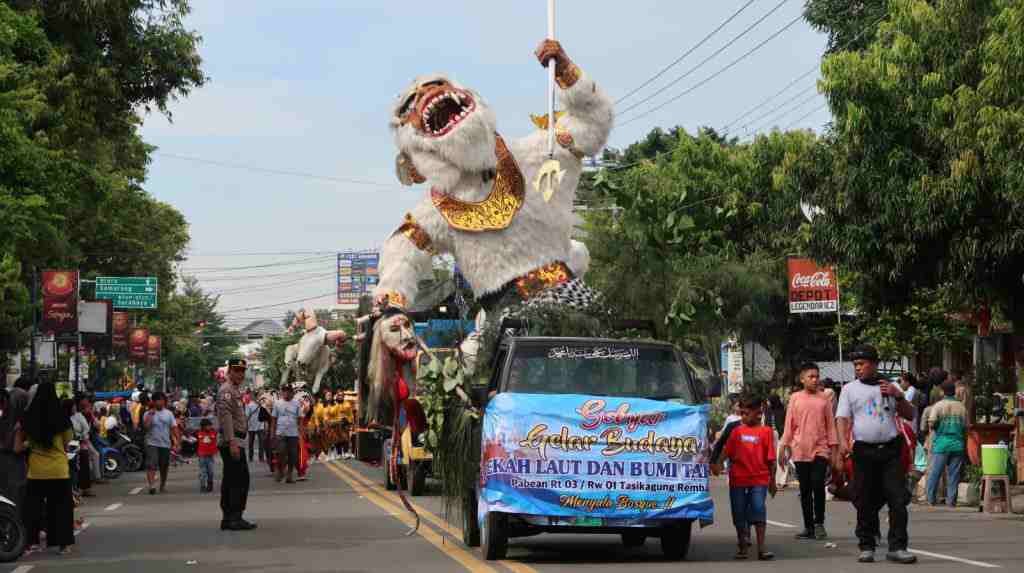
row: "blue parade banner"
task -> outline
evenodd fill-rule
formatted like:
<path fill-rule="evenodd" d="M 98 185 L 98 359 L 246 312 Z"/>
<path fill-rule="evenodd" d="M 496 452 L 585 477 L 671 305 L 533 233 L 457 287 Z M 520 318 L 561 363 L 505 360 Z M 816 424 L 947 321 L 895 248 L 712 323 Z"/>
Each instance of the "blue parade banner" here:
<path fill-rule="evenodd" d="M 580 518 L 603 518 L 605 524 L 662 519 L 695 519 L 707 524 L 713 520 L 713 503 L 710 495 L 707 434 L 709 406 L 692 406 L 640 398 L 502 393 L 488 403 L 483 422 L 480 510 L 532 515 L 574 517 L 581 524 Z"/>

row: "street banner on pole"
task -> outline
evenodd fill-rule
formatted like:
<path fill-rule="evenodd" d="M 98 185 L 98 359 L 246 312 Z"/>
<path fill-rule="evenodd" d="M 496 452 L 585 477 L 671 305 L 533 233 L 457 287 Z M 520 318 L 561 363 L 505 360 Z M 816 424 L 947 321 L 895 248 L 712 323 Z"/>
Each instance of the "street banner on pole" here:
<path fill-rule="evenodd" d="M 839 291 L 835 273 L 833 267 L 820 267 L 813 260 L 800 258 L 788 258 L 789 303 L 790 313 L 802 313 L 837 312 L 839 301 Z"/>
<path fill-rule="evenodd" d="M 127 312 L 116 311 L 112 313 L 112 346 L 115 354 L 122 355 L 126 352 L 128 344 L 129 316 Z"/>
<path fill-rule="evenodd" d="M 143 361 L 146 359 L 149 334 L 148 328 L 136 328 L 131 331 L 129 339 L 129 346 L 130 358 L 134 361 Z"/>
<path fill-rule="evenodd" d="M 161 358 L 161 338 L 159 335 L 148 335 L 147 348 L 147 361 L 152 365 L 159 365 Z"/>
<path fill-rule="evenodd" d="M 78 270 L 49 270 L 42 273 L 43 315 L 40 328 L 45 333 L 64 334 L 77 332 L 78 326 Z"/>

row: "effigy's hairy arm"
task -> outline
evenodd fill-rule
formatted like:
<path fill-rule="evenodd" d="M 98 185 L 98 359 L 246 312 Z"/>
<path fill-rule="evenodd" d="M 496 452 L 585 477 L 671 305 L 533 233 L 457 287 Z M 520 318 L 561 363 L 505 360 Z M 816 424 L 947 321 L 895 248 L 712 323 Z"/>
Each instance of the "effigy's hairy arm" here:
<path fill-rule="evenodd" d="M 545 40 L 535 52 L 542 64 L 553 58 L 556 65 L 555 77 L 559 88 L 559 97 L 562 113 L 556 115 L 556 138 L 559 145 L 579 157 L 599 154 L 606 144 L 614 122 L 614 112 L 613 103 L 597 83 L 572 61 L 557 41 Z"/>
<path fill-rule="evenodd" d="M 386 296 L 390 305 L 406 308 L 413 304 L 418 293 L 418 282 L 431 274 L 433 256 L 447 252 L 449 229 L 429 199 L 424 199 L 411 213 L 407 213 L 398 228 L 384 243 L 379 264 L 379 282 L 374 294 L 375 303 L 381 304 Z"/>

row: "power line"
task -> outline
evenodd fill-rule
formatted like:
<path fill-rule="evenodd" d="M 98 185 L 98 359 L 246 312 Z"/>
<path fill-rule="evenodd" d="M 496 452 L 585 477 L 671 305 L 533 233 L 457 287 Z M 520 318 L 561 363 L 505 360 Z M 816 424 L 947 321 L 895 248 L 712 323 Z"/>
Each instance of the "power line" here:
<path fill-rule="evenodd" d="M 232 267 L 202 267 L 186 268 L 182 267 L 181 270 L 190 273 L 209 271 L 224 271 L 247 270 L 285 266 L 289 266 L 327 260 L 335 257 L 336 255 L 332 254 L 330 255 L 313 257 L 292 261 L 287 261 L 263 264 L 259 265 L 252 265 Z"/>
<path fill-rule="evenodd" d="M 239 308 L 220 311 L 220 314 L 224 314 L 238 312 L 283 306 L 320 299 L 328 297 L 333 297 L 337 296 L 336 290 L 329 293 L 278 303 Z"/>
<path fill-rule="evenodd" d="M 785 92 L 791 87 L 820 68 L 820 61 L 813 65 L 810 69 L 793 79 L 777 92 L 764 100 L 743 114 L 723 126 L 722 131 L 727 133 L 729 128 L 749 115 L 767 104 Z M 865 33 L 876 29 L 877 27 L 885 17 L 883 16 L 869 24 L 856 35 L 850 39 L 837 49 L 837 51 L 845 50 L 863 37 Z"/>
<path fill-rule="evenodd" d="M 813 109 L 809 112 L 803 115 L 792 122 L 785 127 L 784 130 L 788 130 L 809 117 L 813 114 L 827 107 L 828 103 L 827 102 Z"/>
<path fill-rule="evenodd" d="M 323 255 L 334 254 L 339 251 L 329 250 L 327 251 L 288 251 L 266 252 L 240 251 L 208 252 L 188 252 L 185 257 L 222 257 L 245 256 L 296 256 Z"/>
<path fill-rule="evenodd" d="M 215 276 L 205 277 L 207 276 L 196 277 L 200 283 L 227 281 L 234 281 L 254 279 L 264 279 L 287 276 L 295 278 L 304 277 L 312 277 L 317 275 L 323 271 L 308 269 L 299 269 L 288 272 L 251 275 L 237 275 Z"/>
<path fill-rule="evenodd" d="M 614 104 L 617 105 L 652 83 L 664 74 L 706 43 L 710 39 L 738 16 L 756 0 L 749 0 L 718 26 L 698 42 L 677 58 L 639 86 L 615 101 Z"/>
<path fill-rule="evenodd" d="M 289 280 L 263 284 L 249 285 L 244 287 L 232 288 L 226 290 L 216 291 L 206 291 L 212 295 L 217 295 L 232 294 L 240 292 L 254 292 L 268 289 L 263 287 L 277 287 L 300 283 L 319 278 L 323 278 L 332 277 L 337 275 L 337 270 L 330 272 L 311 276 L 304 278 L 294 278 Z"/>
<path fill-rule="evenodd" d="M 765 45 L 786 31 L 802 19 L 802 16 L 797 16 L 767 38 L 739 57 L 735 59 L 725 66 L 703 80 L 659 105 L 644 112 L 617 125 L 622 126 L 631 123 L 658 111 L 663 108 L 708 83 L 733 67 L 745 59 Z"/>
<path fill-rule="evenodd" d="M 788 0 L 782 0 L 770 10 L 724 45 L 696 65 L 692 67 L 680 76 L 660 88 L 650 95 L 631 105 L 625 109 L 617 113 L 625 114 L 651 100 L 686 78 L 723 52 L 736 42 L 741 39 L 756 27 L 782 7 Z"/>
<path fill-rule="evenodd" d="M 773 125 L 783 118 L 802 108 L 811 102 L 817 99 L 821 95 L 816 92 L 805 98 L 795 105 L 783 110 L 783 112 L 772 117 L 766 122 L 761 123 L 759 126 L 746 129 L 746 135 L 751 135 L 765 128 Z M 792 103 L 792 99 L 782 104 Z"/>
<path fill-rule="evenodd" d="M 762 107 L 766 105 L 786 91 L 791 87 L 814 72 L 820 67 L 818 63 L 810 69 L 791 81 L 779 91 L 764 100 L 743 114 L 724 125 L 722 129 L 723 133 L 727 133 L 732 126 Z M 757 121 L 757 120 L 757 119 L 751 121 Z"/>
<path fill-rule="evenodd" d="M 341 183 L 388 188 L 395 191 L 404 191 L 394 184 L 345 177 L 321 175 L 298 171 L 269 168 L 234 163 L 191 156 L 181 155 L 163 152 L 153 152 L 157 156 L 179 160 L 188 161 L 226 168 L 278 175 L 296 177 Z"/>

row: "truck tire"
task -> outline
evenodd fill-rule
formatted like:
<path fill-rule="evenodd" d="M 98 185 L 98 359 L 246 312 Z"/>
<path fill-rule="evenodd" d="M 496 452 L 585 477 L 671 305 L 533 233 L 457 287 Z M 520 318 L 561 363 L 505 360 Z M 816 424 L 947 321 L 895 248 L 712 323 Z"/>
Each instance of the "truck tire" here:
<path fill-rule="evenodd" d="M 478 505 L 475 491 L 469 490 L 463 495 L 461 508 L 462 522 L 462 539 L 464 544 L 468 547 L 479 547 L 481 542 L 480 539 L 480 531 L 478 519 Z"/>
<path fill-rule="evenodd" d="M 420 496 L 424 494 L 426 486 L 427 464 L 420 462 L 412 462 L 409 468 L 411 474 L 411 485 L 410 492 L 411 496 Z"/>
<path fill-rule="evenodd" d="M 675 526 L 669 527 L 663 530 L 661 537 L 661 546 L 664 557 L 669 560 L 674 561 L 685 559 L 689 551 L 692 528 L 692 521 L 686 521 Z"/>
<path fill-rule="evenodd" d="M 644 546 L 646 542 L 647 536 L 641 533 L 633 532 L 628 533 L 623 533 L 622 538 L 623 544 L 625 548 L 636 548 Z"/>
<path fill-rule="evenodd" d="M 504 513 L 492 512 L 487 513 L 483 521 L 483 527 L 480 532 L 481 540 L 481 547 L 484 558 L 489 561 L 504 559 L 507 555 L 508 543 L 507 516 Z"/>

